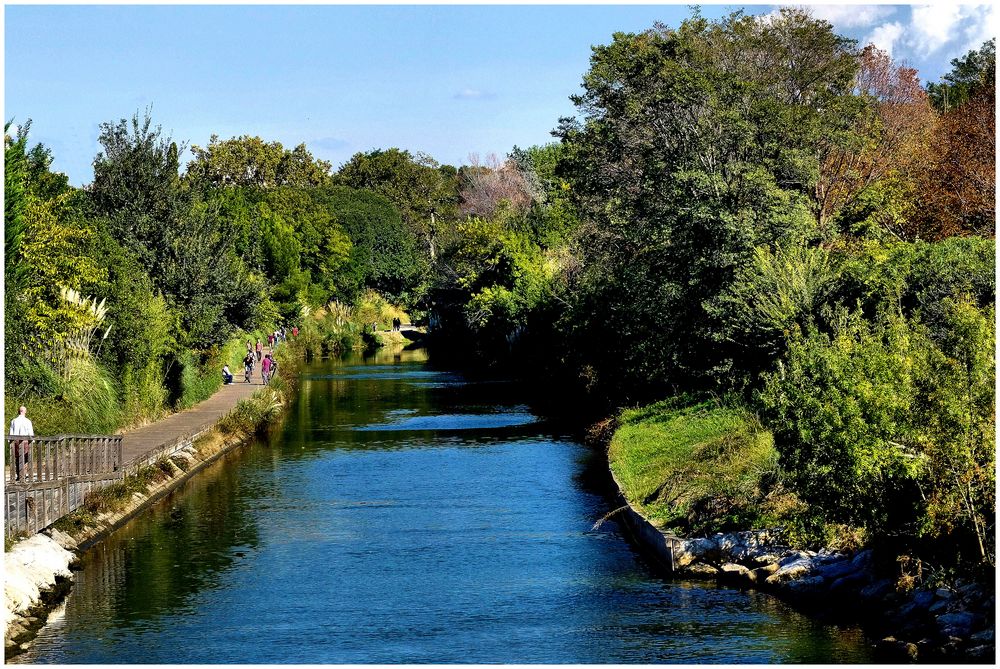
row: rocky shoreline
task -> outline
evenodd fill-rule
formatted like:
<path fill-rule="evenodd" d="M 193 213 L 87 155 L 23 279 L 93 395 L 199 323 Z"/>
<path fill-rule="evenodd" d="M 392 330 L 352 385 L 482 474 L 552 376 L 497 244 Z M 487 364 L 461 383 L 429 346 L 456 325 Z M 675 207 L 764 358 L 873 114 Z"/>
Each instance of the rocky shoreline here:
<path fill-rule="evenodd" d="M 770 592 L 805 609 L 821 608 L 823 614 L 837 620 L 851 620 L 861 623 L 870 637 L 879 639 L 874 646 L 881 659 L 892 661 L 994 662 L 995 593 L 978 584 L 958 582 L 955 588 L 917 589 L 903 593 L 896 588 L 897 579 L 880 568 L 872 549 L 851 554 L 829 551 L 802 551 L 783 545 L 781 531 L 763 530 L 718 534 L 708 537 L 671 541 L 675 575 L 712 578 L 724 584 Z"/>

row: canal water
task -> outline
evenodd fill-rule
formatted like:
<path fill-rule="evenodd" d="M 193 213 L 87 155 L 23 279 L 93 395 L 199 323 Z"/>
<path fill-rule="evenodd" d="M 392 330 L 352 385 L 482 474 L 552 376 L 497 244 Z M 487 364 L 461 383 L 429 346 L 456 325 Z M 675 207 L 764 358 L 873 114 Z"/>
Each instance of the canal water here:
<path fill-rule="evenodd" d="M 71 593 L 18 663 L 697 663 L 864 662 L 870 659 L 861 633 L 815 622 L 766 595 L 662 578 L 623 537 L 613 520 L 594 526 L 612 507 L 600 482 L 601 458 L 532 413 L 511 384 L 470 380 L 459 373 L 435 368 L 423 350 L 397 351 L 314 363 L 305 369 L 298 399 L 273 434 L 231 455 L 189 481 L 185 487 L 87 553 Z"/>

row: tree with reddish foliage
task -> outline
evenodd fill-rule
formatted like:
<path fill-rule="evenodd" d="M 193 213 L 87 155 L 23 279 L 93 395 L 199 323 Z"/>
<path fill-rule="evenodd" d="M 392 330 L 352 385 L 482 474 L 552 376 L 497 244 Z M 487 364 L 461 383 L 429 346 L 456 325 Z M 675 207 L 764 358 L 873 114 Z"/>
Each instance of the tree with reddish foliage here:
<path fill-rule="evenodd" d="M 485 163 L 481 162 L 478 155 L 474 154 L 470 156 L 470 165 L 461 169 L 461 201 L 460 208 L 464 214 L 478 216 L 491 216 L 505 203 L 511 210 L 520 212 L 529 208 L 534 198 L 531 185 L 524 174 L 513 160 L 507 160 L 501 163 L 495 154 L 488 154 Z"/>
<path fill-rule="evenodd" d="M 820 175 L 815 187 L 821 223 L 844 211 L 850 212 L 860 196 L 870 195 L 873 190 L 889 190 L 884 182 L 912 181 L 913 175 L 923 160 L 936 119 L 927 94 L 921 86 L 915 69 L 895 63 L 887 53 L 869 44 L 858 56 L 859 67 L 855 80 L 855 93 L 867 103 L 867 109 L 858 116 L 848 140 L 830 146 L 821 165 Z M 875 224 L 896 236 L 903 236 L 897 225 L 899 217 L 877 214 Z M 884 207 L 884 212 L 890 211 L 892 207 Z"/>
<path fill-rule="evenodd" d="M 911 232 L 920 238 L 933 240 L 950 236 L 973 234 L 991 237 L 995 235 L 995 149 L 996 139 L 995 116 L 996 97 L 993 62 L 985 62 L 980 73 L 980 82 L 966 102 L 943 113 L 937 123 L 927 161 L 929 166 L 920 182 L 919 201 Z"/>

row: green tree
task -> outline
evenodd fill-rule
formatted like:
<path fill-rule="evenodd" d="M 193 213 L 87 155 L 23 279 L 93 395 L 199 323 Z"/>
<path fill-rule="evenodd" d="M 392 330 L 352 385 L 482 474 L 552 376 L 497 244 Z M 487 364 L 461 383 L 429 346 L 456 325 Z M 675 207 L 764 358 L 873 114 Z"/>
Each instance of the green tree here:
<path fill-rule="evenodd" d="M 430 157 L 421 154 L 413 155 L 408 151 L 391 148 L 356 154 L 337 172 L 336 182 L 358 190 L 370 190 L 386 197 L 397 207 L 404 221 L 421 240 L 431 261 L 435 260 L 442 228 L 455 219 L 458 196 L 458 179 L 454 168 L 440 165 Z"/>
<path fill-rule="evenodd" d="M 314 158 L 303 143 L 290 150 L 285 149 L 280 142 L 266 142 L 257 136 L 242 136 L 220 141 L 217 135 L 212 135 L 206 148 L 193 145 L 191 149 L 193 157 L 186 170 L 186 178 L 194 183 L 216 187 L 241 186 L 245 187 L 270 188 L 281 186 L 295 186 L 299 187 L 318 186 L 328 182 L 331 166 L 329 162 Z"/>
<path fill-rule="evenodd" d="M 974 96 L 978 90 L 993 87 L 995 79 L 995 38 L 983 43 L 979 50 L 971 50 L 963 56 L 951 60 L 952 70 L 944 75 L 939 83 L 929 83 L 927 87 L 928 93 L 935 108 L 942 112 L 946 112 L 960 106 Z"/>
<path fill-rule="evenodd" d="M 612 44 L 595 47 L 582 94 L 573 98 L 584 118 L 563 120 L 558 131 L 566 150 L 557 174 L 569 182 L 572 196 L 586 222 L 579 236 L 586 270 L 579 283 L 568 328 L 575 331 L 584 362 L 628 391 L 642 390 L 628 377 L 647 379 L 655 386 L 706 382 L 706 375 L 723 372 L 729 352 L 713 334 L 719 327 L 704 306 L 729 286 L 738 270 L 752 261 L 756 246 L 801 244 L 831 232 L 815 201 L 815 187 L 823 154 L 830 142 L 848 131 L 859 108 L 850 95 L 857 66 L 852 42 L 833 33 L 830 24 L 786 8 L 767 21 L 737 13 L 712 23 L 697 15 L 674 30 L 660 26 L 640 34 L 615 34 Z"/>

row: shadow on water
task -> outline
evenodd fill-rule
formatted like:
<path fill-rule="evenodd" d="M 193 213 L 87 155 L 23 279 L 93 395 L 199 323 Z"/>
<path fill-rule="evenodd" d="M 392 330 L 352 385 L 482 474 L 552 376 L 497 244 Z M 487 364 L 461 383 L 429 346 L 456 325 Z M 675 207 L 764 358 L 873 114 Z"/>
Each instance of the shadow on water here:
<path fill-rule="evenodd" d="M 275 433 L 227 458 L 87 555 L 71 596 L 19 661 L 38 663 L 189 663 L 224 662 L 395 663 L 858 662 L 870 659 L 858 633 L 820 624 L 763 595 L 665 579 L 623 538 L 613 520 L 593 526 L 613 505 L 603 460 L 552 421 L 535 417 L 514 384 L 435 367 L 420 348 L 316 362 L 308 367 L 287 419 Z"/>

